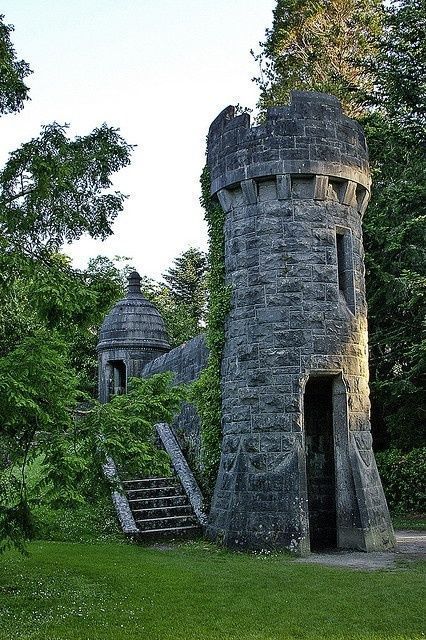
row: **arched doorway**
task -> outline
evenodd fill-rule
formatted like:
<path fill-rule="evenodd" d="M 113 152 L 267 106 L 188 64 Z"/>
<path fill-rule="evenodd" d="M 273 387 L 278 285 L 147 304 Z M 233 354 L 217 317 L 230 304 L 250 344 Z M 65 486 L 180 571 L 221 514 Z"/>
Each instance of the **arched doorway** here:
<path fill-rule="evenodd" d="M 328 548 L 336 548 L 337 542 L 335 455 L 333 419 L 333 381 L 336 376 L 328 375 L 310 377 L 305 387 L 304 400 L 304 414 L 308 503 L 310 538 L 310 545 L 312 550 Z"/>

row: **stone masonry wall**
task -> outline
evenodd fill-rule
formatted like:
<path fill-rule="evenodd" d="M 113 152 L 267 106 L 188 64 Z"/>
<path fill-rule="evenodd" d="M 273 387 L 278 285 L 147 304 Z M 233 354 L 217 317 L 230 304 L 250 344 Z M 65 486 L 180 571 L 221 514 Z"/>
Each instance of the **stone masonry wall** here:
<path fill-rule="evenodd" d="M 209 130 L 208 161 L 212 178 L 212 196 L 217 197 L 227 215 L 225 225 L 225 263 L 227 283 L 232 287 L 232 308 L 226 323 L 226 342 L 222 366 L 223 418 L 223 441 L 221 462 L 208 528 L 210 536 L 234 547 L 269 548 L 285 547 L 301 553 L 309 552 L 310 542 L 303 404 L 304 388 L 309 377 L 328 375 L 333 378 L 333 416 L 336 471 L 337 542 L 340 548 L 382 549 L 393 545 L 393 533 L 371 446 L 368 385 L 367 328 L 361 219 L 368 202 L 370 182 L 366 144 L 360 125 L 344 116 L 335 97 L 294 91 L 291 106 L 271 109 L 265 124 L 251 128 L 248 114 L 234 117 L 233 108 L 224 109 Z"/>

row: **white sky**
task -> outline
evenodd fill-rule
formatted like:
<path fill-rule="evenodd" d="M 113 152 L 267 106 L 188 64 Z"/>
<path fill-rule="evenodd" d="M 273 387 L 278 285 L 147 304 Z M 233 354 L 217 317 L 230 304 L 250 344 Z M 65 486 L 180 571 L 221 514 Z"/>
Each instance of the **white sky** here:
<path fill-rule="evenodd" d="M 39 133 L 41 125 L 53 121 L 70 123 L 72 135 L 84 135 L 103 122 L 118 128 L 129 143 L 137 144 L 131 166 L 114 175 L 114 186 L 130 196 L 114 226 L 114 235 L 103 243 L 84 238 L 67 249 L 77 267 L 84 267 L 88 258 L 98 255 L 127 256 L 141 273 L 158 278 L 175 257 L 190 246 L 206 249 L 207 241 L 205 224 L 199 202 L 199 178 L 204 162 L 205 140 L 209 124 L 227 104 L 255 105 L 258 91 L 251 79 L 258 72 L 249 52 L 264 36 L 265 28 L 272 23 L 273 0 L 4 0 L 1 9 L 7 23 L 15 24 L 13 40 L 18 57 L 27 60 L 34 72 L 28 81 L 32 98 L 21 113 L 2 117 L 0 121 L 0 164 L 4 163 L 9 152 Z"/>

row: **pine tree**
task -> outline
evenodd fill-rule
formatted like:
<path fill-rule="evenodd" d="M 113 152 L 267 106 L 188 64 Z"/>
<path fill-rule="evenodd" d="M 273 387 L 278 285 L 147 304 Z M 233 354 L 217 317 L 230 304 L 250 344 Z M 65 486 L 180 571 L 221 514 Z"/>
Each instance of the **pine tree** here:
<path fill-rule="evenodd" d="M 332 94 L 340 99 L 347 114 L 353 117 L 363 113 L 365 96 L 373 88 L 374 76 L 368 66 L 377 53 L 378 41 L 382 27 L 382 0 L 327 0 L 320 2 L 316 0 L 278 0 L 273 13 L 273 27 L 267 30 L 265 42 L 260 43 L 261 52 L 254 56 L 260 67 L 260 76 L 255 79 L 261 91 L 258 105 L 262 112 L 269 106 L 288 103 L 290 91 L 294 89 L 319 91 Z"/>
<path fill-rule="evenodd" d="M 204 325 L 206 308 L 207 292 L 206 272 L 207 268 L 207 256 L 197 248 L 190 248 L 175 259 L 174 266 L 170 267 L 163 275 L 172 302 L 173 312 L 177 325 L 181 327 L 180 336 L 185 340 L 194 336 L 199 333 Z"/>

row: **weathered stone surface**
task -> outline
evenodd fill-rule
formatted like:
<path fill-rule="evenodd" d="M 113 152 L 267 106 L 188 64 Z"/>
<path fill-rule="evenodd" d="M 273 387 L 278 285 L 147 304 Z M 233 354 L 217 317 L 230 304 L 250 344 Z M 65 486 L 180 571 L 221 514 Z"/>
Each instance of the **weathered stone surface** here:
<path fill-rule="evenodd" d="M 336 547 L 375 550 L 392 546 L 393 535 L 372 452 L 368 416 L 369 411 L 365 297 L 361 221 L 370 187 L 367 151 L 361 126 L 345 117 L 336 98 L 320 94 L 293 92 L 291 105 L 269 110 L 266 124 L 250 128 L 250 117 L 234 118 L 232 108 L 225 109 L 213 123 L 209 131 L 208 161 L 212 177 L 212 195 L 226 190 L 225 255 L 226 279 L 232 290 L 232 307 L 226 325 L 226 342 L 222 366 L 223 420 L 223 453 L 208 526 L 209 535 L 232 547 L 285 547 L 305 554 L 314 542 L 313 532 L 324 515 L 324 504 L 330 504 Z M 319 384 L 328 398 L 318 412 L 329 434 L 329 449 L 314 450 L 325 445 L 321 429 L 316 436 L 317 415 L 304 407 L 308 380 L 310 389 Z M 321 456 L 333 459 L 333 481 L 324 476 L 322 489 L 310 470 L 321 464 Z M 338 255 L 338 234 L 343 237 Z"/>
<path fill-rule="evenodd" d="M 112 499 L 122 531 L 127 535 L 134 535 L 138 534 L 139 530 L 134 519 L 129 503 L 120 481 L 115 464 L 112 458 L 109 457 L 103 467 L 103 472 L 105 476 L 110 482 L 119 484 L 116 490 L 112 491 Z"/>
<path fill-rule="evenodd" d="M 207 518 L 204 509 L 203 498 L 200 489 L 176 439 L 175 435 L 171 428 L 168 424 L 160 423 L 155 427 L 165 449 L 169 455 L 171 459 L 173 467 L 190 502 L 199 523 L 204 526 L 207 522 Z"/>

